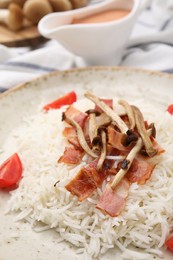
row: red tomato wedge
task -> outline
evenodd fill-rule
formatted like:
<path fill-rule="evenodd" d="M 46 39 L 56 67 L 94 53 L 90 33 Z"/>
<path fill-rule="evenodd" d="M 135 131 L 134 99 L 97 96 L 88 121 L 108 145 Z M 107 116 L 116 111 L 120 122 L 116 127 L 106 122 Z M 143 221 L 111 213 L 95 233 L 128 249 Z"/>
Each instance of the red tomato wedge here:
<path fill-rule="evenodd" d="M 20 159 L 17 153 L 15 153 L 4 162 L 0 167 L 0 188 L 4 188 L 9 187 L 16 184 L 21 178 L 22 174 L 22 164 Z"/>
<path fill-rule="evenodd" d="M 173 236 L 169 237 L 166 241 L 165 244 L 167 247 L 167 248 L 173 252 Z"/>
<path fill-rule="evenodd" d="M 168 106 L 167 110 L 172 116 L 173 114 L 173 104 L 172 104 Z"/>
<path fill-rule="evenodd" d="M 44 106 L 43 109 L 47 111 L 51 109 L 58 109 L 65 105 L 70 105 L 74 103 L 77 99 L 76 93 L 73 91 L 71 92 L 70 92 L 61 97 L 54 101 Z"/>

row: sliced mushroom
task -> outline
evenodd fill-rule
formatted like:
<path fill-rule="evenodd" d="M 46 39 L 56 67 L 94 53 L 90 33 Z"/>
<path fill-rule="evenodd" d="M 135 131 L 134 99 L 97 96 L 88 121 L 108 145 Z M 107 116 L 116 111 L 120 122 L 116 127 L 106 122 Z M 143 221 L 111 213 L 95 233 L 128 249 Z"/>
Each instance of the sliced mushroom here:
<path fill-rule="evenodd" d="M 132 142 L 136 142 L 138 139 L 138 137 L 136 133 L 132 130 L 128 130 L 126 135 L 125 133 L 122 139 L 122 143 L 125 147 L 129 146 Z"/>
<path fill-rule="evenodd" d="M 76 121 L 65 115 L 65 114 L 64 112 L 62 118 L 63 120 L 67 119 L 70 124 L 75 127 L 77 134 L 78 139 L 81 146 L 87 154 L 94 158 L 96 158 L 99 156 L 97 155 L 91 150 L 86 141 L 85 138 L 82 128 L 80 126 Z"/>
<path fill-rule="evenodd" d="M 139 152 L 142 147 L 142 145 L 143 143 L 141 138 L 139 138 L 136 144 L 130 152 L 125 160 L 128 161 L 128 164 L 126 168 L 121 168 L 116 175 L 111 184 L 111 188 L 114 190 L 115 188 L 125 175 L 128 171 L 133 161 L 133 160 L 138 152 Z"/>
<path fill-rule="evenodd" d="M 121 99 L 118 103 L 123 106 L 126 112 L 129 119 L 130 125 L 130 129 L 134 129 L 135 125 L 135 119 L 132 107 L 129 105 L 127 101 Z"/>
<path fill-rule="evenodd" d="M 121 118 L 108 106 L 100 99 L 96 96 L 89 92 L 87 92 L 85 93 L 85 97 L 86 97 L 92 101 L 98 106 L 107 114 L 109 118 L 111 118 L 113 122 L 119 129 L 122 133 L 126 133 L 128 131 L 128 127 L 127 126 Z"/>
<path fill-rule="evenodd" d="M 101 114 L 101 115 L 97 117 L 97 122 L 98 128 L 109 124 L 111 123 L 111 121 L 110 117 L 109 117 L 104 113 Z"/>
<path fill-rule="evenodd" d="M 99 172 L 102 168 L 102 166 L 106 157 L 106 134 L 104 130 L 102 130 L 101 133 L 102 147 L 101 154 L 97 165 L 97 169 Z"/>
<path fill-rule="evenodd" d="M 94 138 L 92 142 L 92 150 L 95 152 L 93 153 L 100 154 L 101 150 L 102 142 L 101 137 L 102 136 L 98 135 L 95 137 Z"/>
<path fill-rule="evenodd" d="M 133 111 L 134 113 L 136 125 L 138 131 L 140 136 L 141 136 L 142 139 L 146 150 L 146 152 L 150 158 L 151 157 L 154 156 L 157 152 L 156 148 L 155 150 L 154 148 L 149 136 L 148 137 L 147 131 L 145 127 L 144 120 L 143 116 L 140 110 L 136 106 L 132 106 Z"/>
<path fill-rule="evenodd" d="M 93 109 L 89 110 L 85 112 L 89 115 L 89 137 L 92 144 L 94 138 L 97 136 L 97 132 L 98 128 L 97 125 L 96 116 L 100 115 L 101 114 L 97 111 Z"/>
<path fill-rule="evenodd" d="M 152 133 L 151 136 L 155 138 L 156 138 L 156 129 L 154 123 L 152 123 L 147 127 L 152 129 Z"/>
<path fill-rule="evenodd" d="M 143 141 L 142 138 L 139 138 L 136 144 L 129 153 L 124 161 L 124 167 L 121 168 L 116 175 L 113 180 L 111 184 L 111 188 L 114 190 L 115 188 L 125 175 L 128 171 L 134 159 L 141 149 L 143 145 Z M 148 130 L 147 135 L 150 136 L 152 131 L 150 130 L 152 129 Z"/>
<path fill-rule="evenodd" d="M 23 24 L 23 13 L 21 7 L 15 4 L 10 4 L 8 8 L 9 9 L 1 9 L 0 12 L 0 23 L 2 23 L 6 25 L 10 29 L 15 31 L 21 29 L 21 28 Z"/>

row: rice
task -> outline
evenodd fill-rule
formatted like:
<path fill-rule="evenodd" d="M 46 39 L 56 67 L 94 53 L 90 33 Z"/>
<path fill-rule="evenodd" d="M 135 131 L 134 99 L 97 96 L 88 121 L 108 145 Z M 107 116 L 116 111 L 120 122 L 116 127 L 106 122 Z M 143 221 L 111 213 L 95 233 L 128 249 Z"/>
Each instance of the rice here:
<path fill-rule="evenodd" d="M 139 106 L 147 120 L 155 123 L 157 131 L 157 141 L 166 151 L 161 162 L 156 167 L 149 181 L 143 185 L 132 184 L 126 204 L 125 208 L 119 217 L 112 218 L 95 208 L 96 203 L 104 188 L 106 183 L 96 190 L 91 197 L 81 203 L 65 189 L 65 186 L 86 162 L 83 160 L 80 165 L 74 167 L 61 164 L 57 164 L 57 160 L 62 153 L 66 145 L 66 141 L 62 136 L 64 124 L 61 120 L 61 116 L 66 107 L 58 110 L 51 110 L 46 113 L 41 111 L 35 115 L 28 118 L 23 118 L 23 122 L 20 127 L 13 129 L 10 136 L 2 148 L 1 159 L 2 161 L 14 152 L 18 153 L 22 161 L 24 167 L 23 176 L 18 189 L 11 192 L 11 197 L 7 206 L 7 213 L 16 212 L 16 220 L 23 220 L 28 221 L 36 232 L 41 232 L 50 228 L 56 231 L 60 241 L 64 240 L 69 242 L 78 248 L 77 254 L 83 254 L 84 259 L 98 258 L 110 249 L 116 247 L 122 250 L 122 259 L 154 259 L 155 255 L 158 258 L 163 257 L 162 248 L 166 239 L 173 224 L 173 158 L 172 154 L 173 148 L 172 140 L 173 126 L 173 121 L 171 116 L 166 112 L 152 106 L 151 104 L 134 102 L 135 105 Z M 90 108 L 91 103 L 85 100 L 81 100 L 75 105 L 84 111 Z"/>

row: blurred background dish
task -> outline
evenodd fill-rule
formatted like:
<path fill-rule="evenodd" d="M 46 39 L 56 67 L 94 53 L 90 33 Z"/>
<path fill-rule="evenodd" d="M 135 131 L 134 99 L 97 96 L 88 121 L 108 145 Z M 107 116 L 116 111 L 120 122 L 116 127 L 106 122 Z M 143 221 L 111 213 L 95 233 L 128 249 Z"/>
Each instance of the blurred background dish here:
<path fill-rule="evenodd" d="M 37 28 L 38 23 L 42 17 L 53 12 L 61 12 L 74 9 L 83 7 L 87 5 L 88 0 L 43 0 L 45 1 L 39 0 L 0 0 L 0 43 L 5 45 L 9 47 L 29 46 L 34 47 L 41 43 L 48 41 L 43 37 L 41 36 Z"/>
<path fill-rule="evenodd" d="M 0 44 L 2 44 L 9 47 L 16 47 L 29 46 L 34 47 L 41 43 L 43 43 L 47 41 L 45 38 L 40 35 L 36 26 L 32 26 L 24 29 L 22 29 L 19 31 L 17 33 L 7 28 L 6 26 L 0 25 Z"/>
<path fill-rule="evenodd" d="M 141 10 L 141 0 L 132 1 L 134 0 L 107 0 L 109 1 L 104 1 L 99 4 L 76 10 L 72 10 L 67 12 L 49 14 L 42 18 L 38 25 L 38 29 L 42 35 L 50 39 L 55 39 L 68 50 L 74 54 L 83 57 L 88 65 L 116 65 L 120 63 L 124 50 L 135 22 Z"/>

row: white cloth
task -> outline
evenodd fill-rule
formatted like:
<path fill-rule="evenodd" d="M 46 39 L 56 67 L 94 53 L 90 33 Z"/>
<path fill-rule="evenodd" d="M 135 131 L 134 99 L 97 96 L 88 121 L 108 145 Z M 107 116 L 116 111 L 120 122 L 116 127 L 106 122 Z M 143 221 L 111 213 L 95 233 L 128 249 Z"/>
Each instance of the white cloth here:
<path fill-rule="evenodd" d="M 135 25 L 121 63 L 120 66 L 137 67 L 155 70 L 167 71 L 168 72 L 173 73 L 173 0 L 151 0 L 150 3 L 145 10 L 143 10 Z M 29 47 L 25 48 L 8 48 L 0 44 L 0 90 L 1 92 L 13 86 L 24 82 L 44 73 L 56 70 L 61 70 L 78 67 L 80 63 L 78 62 L 80 59 L 67 51 L 55 41 L 49 41 L 49 42 L 39 47 L 35 50 L 31 50 Z"/>

